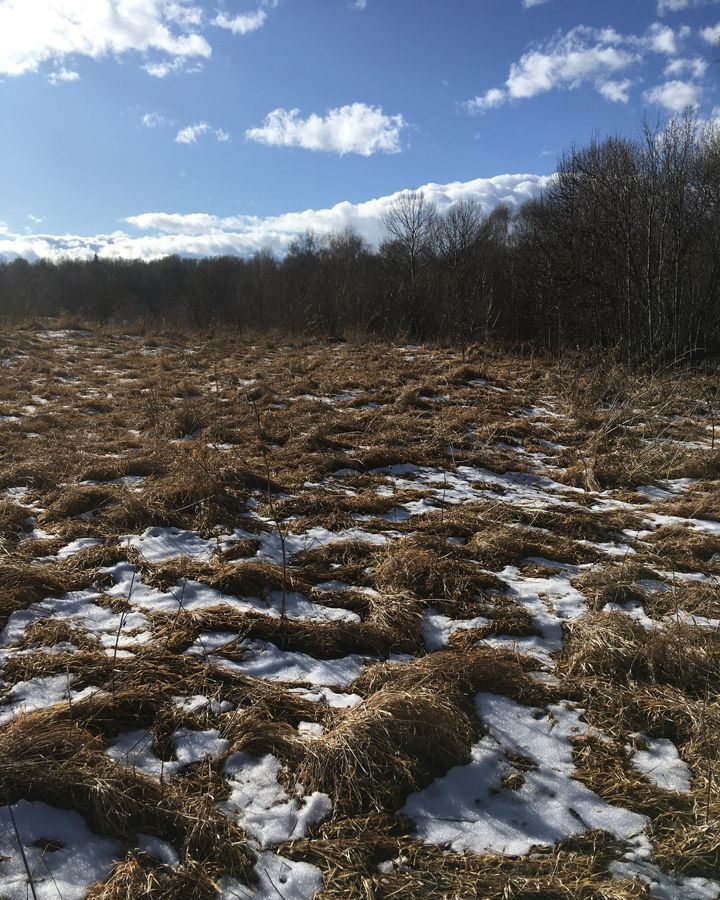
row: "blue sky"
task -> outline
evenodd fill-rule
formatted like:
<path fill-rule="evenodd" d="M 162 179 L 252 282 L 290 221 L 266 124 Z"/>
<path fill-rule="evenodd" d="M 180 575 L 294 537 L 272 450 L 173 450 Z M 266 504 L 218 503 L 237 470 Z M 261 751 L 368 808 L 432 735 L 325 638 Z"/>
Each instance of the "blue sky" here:
<path fill-rule="evenodd" d="M 711 0 L 220 0 L 0 0 L 0 255 L 160 255 L 164 253 L 250 252 L 264 245 L 280 251 L 295 231 L 355 225 L 372 240 L 377 213 L 396 191 L 424 186 L 441 207 L 469 193 L 486 203 L 523 200 L 553 171 L 558 151 L 599 133 L 636 133 L 643 115 L 664 116 L 691 104 L 708 121 L 720 114 L 719 72 L 720 2 Z"/>

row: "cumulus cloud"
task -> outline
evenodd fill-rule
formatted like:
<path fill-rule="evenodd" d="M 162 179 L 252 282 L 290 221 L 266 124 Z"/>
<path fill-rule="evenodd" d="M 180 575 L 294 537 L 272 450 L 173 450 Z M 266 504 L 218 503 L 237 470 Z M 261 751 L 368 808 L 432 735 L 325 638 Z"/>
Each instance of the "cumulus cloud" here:
<path fill-rule="evenodd" d="M 199 6 L 187 5 L 189 0 L 169 0 L 166 6 L 165 15 L 168 20 L 176 23 L 184 28 L 192 28 L 201 26 L 203 21 L 204 16 L 203 9 Z"/>
<path fill-rule="evenodd" d="M 477 97 L 466 105 L 473 111 L 490 109 L 504 104 L 507 98 L 504 90 L 497 88 L 492 88 L 485 92 L 486 93 Z"/>
<path fill-rule="evenodd" d="M 701 32 L 702 37 L 707 43 L 714 44 L 720 41 L 720 21 L 714 26 L 706 27 Z"/>
<path fill-rule="evenodd" d="M 607 99 L 613 102 L 626 103 L 629 101 L 629 92 L 632 82 L 628 79 L 622 80 L 610 80 L 598 82 L 597 87 L 598 91 Z"/>
<path fill-rule="evenodd" d="M 704 76 L 708 68 L 708 64 L 706 60 L 700 57 L 694 57 L 692 58 L 678 58 L 670 61 L 665 68 L 663 73 L 667 76 L 676 76 L 688 72 L 692 77 L 700 79 Z"/>
<path fill-rule="evenodd" d="M 469 112 L 480 112 L 495 108 L 512 101 L 528 99 L 556 89 L 576 89 L 587 83 L 609 100 L 616 102 L 627 102 L 631 80 L 619 77 L 640 64 L 651 54 L 674 56 L 680 51 L 681 42 L 690 34 L 687 26 L 674 29 L 661 23 L 653 23 L 643 34 L 622 34 L 612 27 L 596 28 L 580 25 L 532 47 L 510 66 L 508 77 L 502 86 L 495 86 L 463 104 Z"/>
<path fill-rule="evenodd" d="M 226 130 L 213 128 L 206 122 L 201 122 L 189 125 L 179 130 L 175 139 L 175 143 L 186 144 L 196 144 L 199 138 L 206 134 L 212 134 L 218 142 L 224 143 L 230 141 L 230 135 Z"/>
<path fill-rule="evenodd" d="M 230 16 L 224 12 L 219 12 L 212 21 L 213 25 L 230 31 L 235 34 L 243 35 L 251 33 L 262 27 L 268 19 L 267 9 L 276 8 L 280 0 L 259 0 L 257 8 L 252 11 Z"/>
<path fill-rule="evenodd" d="M 47 79 L 50 84 L 56 85 L 73 82 L 80 80 L 80 76 L 78 72 L 73 70 L 69 70 L 62 66 L 61 68 L 50 73 Z"/>
<path fill-rule="evenodd" d="M 196 29 L 199 7 L 192 7 L 176 0 L 44 0 L 4 0 L 0 5 L 0 74 L 19 75 L 37 70 L 44 63 L 51 60 L 58 63 L 75 56 L 84 56 L 97 59 L 110 55 L 119 56 L 133 51 L 145 54 L 158 54 L 168 63 L 180 67 L 189 60 L 205 59 L 211 56 L 211 45 Z"/>
<path fill-rule="evenodd" d="M 200 122 L 195 124 L 187 126 L 178 131 L 175 141 L 182 144 L 195 144 L 200 136 L 207 133 L 210 129 L 209 123 L 204 122 Z"/>
<path fill-rule="evenodd" d="M 381 108 L 357 103 L 329 110 L 325 116 L 312 114 L 303 120 L 298 109 L 287 110 L 282 108 L 275 109 L 267 115 L 262 125 L 245 131 L 247 139 L 272 146 L 297 147 L 317 151 L 333 152 L 342 155 L 349 153 L 369 156 L 379 152 L 393 154 L 401 151 L 401 131 L 408 126 L 402 115 L 386 115 Z"/>
<path fill-rule="evenodd" d="M 469 101 L 465 107 L 470 111 L 479 111 L 498 106 L 511 100 L 527 99 L 556 88 L 576 88 L 586 81 L 604 81 L 613 74 L 629 67 L 637 58 L 637 53 L 622 46 L 622 38 L 613 28 L 597 29 L 578 25 L 567 33 L 559 35 L 527 52 L 516 62 L 511 65 L 508 77 L 503 88 L 492 88 L 484 94 Z"/>
<path fill-rule="evenodd" d="M 151 259 L 173 254 L 192 256 L 238 255 L 247 256 L 266 248 L 281 255 L 294 238 L 309 230 L 323 235 L 352 225 L 373 245 L 381 239 L 380 216 L 399 195 L 393 194 L 356 204 L 345 201 L 327 209 L 311 209 L 269 217 L 245 216 L 221 217 L 205 213 L 181 214 L 151 212 L 129 217 L 123 221 L 134 232 L 120 231 L 107 235 L 86 236 L 41 234 L 24 235 L 0 231 L 0 259 L 26 258 L 32 261 L 41 258 L 58 259 L 65 257 L 89 259 L 96 253 L 103 258 L 136 258 Z M 429 183 L 421 187 L 429 200 L 435 201 L 442 212 L 453 203 L 464 198 L 476 198 L 487 212 L 502 202 L 515 207 L 535 195 L 551 181 L 552 176 L 518 174 L 446 184 Z"/>
<path fill-rule="evenodd" d="M 669 12 L 674 12 L 686 9 L 691 5 L 692 0 L 657 0 L 657 11 L 658 15 L 662 16 Z"/>
<path fill-rule="evenodd" d="M 224 29 L 229 30 L 235 34 L 243 35 L 259 29 L 265 22 L 267 18 L 267 14 L 264 9 L 260 8 L 251 13 L 240 14 L 233 17 L 229 17 L 223 13 L 218 14 L 213 21 L 213 24 Z"/>
<path fill-rule="evenodd" d="M 658 15 L 662 16 L 668 13 L 677 12 L 692 8 L 720 2 L 720 0 L 657 0 L 657 11 Z"/>
<path fill-rule="evenodd" d="M 653 23 L 648 29 L 646 35 L 646 40 L 649 46 L 655 53 L 664 54 L 672 56 L 679 52 L 679 41 L 686 37 L 690 30 L 685 26 L 681 27 L 677 32 L 668 26 L 665 26 L 659 23 Z"/>
<path fill-rule="evenodd" d="M 646 101 L 660 105 L 672 112 L 678 112 L 690 107 L 696 108 L 699 104 L 702 94 L 702 86 L 693 83 L 679 80 L 671 80 L 653 87 L 644 94 Z"/>

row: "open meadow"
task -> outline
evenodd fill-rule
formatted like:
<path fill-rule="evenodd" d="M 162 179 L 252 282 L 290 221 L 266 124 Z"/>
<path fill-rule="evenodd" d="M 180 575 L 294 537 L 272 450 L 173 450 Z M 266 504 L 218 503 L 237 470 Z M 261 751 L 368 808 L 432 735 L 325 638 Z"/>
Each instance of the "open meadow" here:
<path fill-rule="evenodd" d="M 0 345 L 0 892 L 1 900 L 198 900 L 490 898 L 719 898 L 720 894 L 720 377 L 688 372 L 631 373 L 602 359 L 519 357 L 488 349 L 259 338 L 36 327 L 4 332 Z"/>

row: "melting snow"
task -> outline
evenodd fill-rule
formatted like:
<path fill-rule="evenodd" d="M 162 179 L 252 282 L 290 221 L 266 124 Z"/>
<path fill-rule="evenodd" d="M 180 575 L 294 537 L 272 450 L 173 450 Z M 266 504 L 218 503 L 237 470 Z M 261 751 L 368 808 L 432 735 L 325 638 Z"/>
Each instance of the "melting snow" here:
<path fill-rule="evenodd" d="M 220 808 L 227 814 L 238 819 L 239 824 L 264 848 L 286 841 L 304 837 L 310 825 L 314 824 L 328 817 L 332 810 L 330 798 L 325 793 L 315 792 L 303 799 L 301 788 L 295 797 L 289 797 L 277 779 L 281 769 L 280 763 L 271 753 L 259 758 L 243 752 L 232 754 L 226 762 L 225 770 L 232 793 L 229 799 L 220 804 Z"/>
<path fill-rule="evenodd" d="M 681 759 L 675 746 L 670 740 L 662 738 L 654 739 L 645 738 L 643 742 L 647 745 L 646 749 L 635 751 L 632 757 L 632 763 L 635 768 L 646 775 L 656 785 L 666 790 L 688 793 L 691 789 L 691 771 L 688 765 Z"/>
<path fill-rule="evenodd" d="M 491 694 L 479 694 L 476 699 L 477 711 L 488 732 L 472 749 L 472 763 L 452 769 L 422 792 L 411 795 L 402 811 L 416 822 L 418 835 L 424 842 L 451 846 L 456 852 L 526 854 L 536 845 L 551 845 L 567 837 L 594 828 L 603 829 L 628 842 L 643 834 L 646 817 L 604 803 L 598 796 L 572 777 L 575 770 L 569 738 L 587 733 L 588 727 L 580 722 L 579 712 L 564 705 L 551 706 L 547 711 L 526 707 L 504 697 Z M 525 780 L 516 790 L 503 786 L 502 778 L 519 772 Z M 524 760 L 519 770 L 512 765 L 507 753 L 520 755 Z"/>
<path fill-rule="evenodd" d="M 29 866 L 38 900 L 83 900 L 90 886 L 108 875 L 115 861 L 124 855 L 119 842 L 100 837 L 89 830 L 83 818 L 75 811 L 61 810 L 44 803 L 20 801 L 12 808 Z M 4 900 L 25 900 L 32 895 L 25 868 L 17 845 L 11 817 L 7 807 L 0 809 L 0 894 Z"/>

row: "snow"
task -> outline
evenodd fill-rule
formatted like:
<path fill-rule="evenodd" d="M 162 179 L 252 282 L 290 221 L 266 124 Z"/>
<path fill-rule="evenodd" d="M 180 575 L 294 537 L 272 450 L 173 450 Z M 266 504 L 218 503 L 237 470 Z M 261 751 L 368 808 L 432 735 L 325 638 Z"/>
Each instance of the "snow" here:
<path fill-rule="evenodd" d="M 311 900 L 322 888 L 323 882 L 321 873 L 319 869 L 307 863 L 291 861 L 271 852 L 267 852 L 259 854 L 255 869 L 259 882 L 251 888 L 230 877 L 223 877 L 218 881 L 221 892 L 219 900 L 279 900 Z"/>
<path fill-rule="evenodd" d="M 138 848 L 168 866 L 178 866 L 180 861 L 179 856 L 175 848 L 167 842 L 155 836 L 139 833 L 138 836 Z"/>
<path fill-rule="evenodd" d="M 207 759 L 216 759 L 226 753 L 230 748 L 230 742 L 220 737 L 218 729 L 211 729 L 203 731 L 195 731 L 184 728 L 178 728 L 173 735 L 176 757 L 180 765 L 184 766 Z"/>
<path fill-rule="evenodd" d="M 356 694 L 350 693 L 338 693 L 327 687 L 321 687 L 316 690 L 311 691 L 303 688 L 289 688 L 290 692 L 294 693 L 311 702 L 324 703 L 333 708 L 346 708 L 354 706 L 362 701 L 362 697 Z"/>
<path fill-rule="evenodd" d="M 159 563 L 175 557 L 186 556 L 207 562 L 218 547 L 218 542 L 204 539 L 197 533 L 176 528 L 170 528 L 150 527 L 140 535 L 131 534 L 120 536 L 119 541 L 140 551 L 144 558 L 151 563 Z"/>
<path fill-rule="evenodd" d="M 173 735 L 175 754 L 175 760 L 161 760 L 152 750 L 153 736 L 150 731 L 139 729 L 120 734 L 108 745 L 106 752 L 110 757 L 131 768 L 137 769 L 152 777 L 161 781 L 170 776 L 178 774 L 183 768 L 206 759 L 218 759 L 230 750 L 230 742 L 220 737 L 220 732 L 216 728 L 198 732 L 180 726 Z"/>
<path fill-rule="evenodd" d="M 656 900 L 717 900 L 720 896 L 720 883 L 701 877 L 695 877 L 669 876 L 661 872 L 659 868 L 646 859 L 634 859 L 610 863 L 609 870 L 616 878 L 625 879 L 638 878 L 650 887 L 650 896 Z"/>
<path fill-rule="evenodd" d="M 464 620 L 454 620 L 437 612 L 434 608 L 430 607 L 426 612 L 421 627 L 427 650 L 433 652 L 448 646 L 449 638 L 456 630 L 470 630 L 489 624 L 490 620 L 482 616 Z"/>
<path fill-rule="evenodd" d="M 19 801 L 12 809 L 32 877 L 32 881 L 38 900 L 83 900 L 90 886 L 108 875 L 115 860 L 122 858 L 124 853 L 120 843 L 92 834 L 78 812 L 59 809 L 41 802 Z M 3 900 L 27 900 L 31 893 L 26 872 L 16 839 L 11 816 L 6 806 L 0 809 L 0 892 Z M 48 841 L 57 843 L 48 847 Z"/>
<path fill-rule="evenodd" d="M 218 714 L 230 711 L 234 709 L 234 705 L 227 701 L 221 701 L 202 695 L 193 695 L 185 697 L 177 697 L 173 698 L 176 705 L 188 714 L 190 714 L 209 708 L 212 713 Z"/>
<path fill-rule="evenodd" d="M 691 791 L 691 771 L 688 765 L 681 759 L 675 746 L 670 740 L 662 738 L 655 739 L 643 738 L 646 749 L 636 750 L 632 756 L 632 764 L 636 769 L 644 774 L 656 785 L 666 790 L 687 793 Z"/>
<path fill-rule="evenodd" d="M 593 828 L 608 831 L 623 843 L 624 853 L 609 869 L 617 877 L 641 878 L 658 898 L 720 898 L 720 886 L 703 878 L 668 877 L 655 866 L 645 817 L 605 802 L 576 779 L 572 739 L 595 732 L 583 720 L 583 711 L 567 701 L 536 709 L 487 692 L 474 698 L 483 736 L 471 747 L 470 762 L 441 774 L 428 787 L 407 797 L 402 812 L 414 821 L 419 839 L 450 852 L 523 854 Z M 532 421 L 544 438 L 532 436 L 526 448 L 514 437 L 492 443 L 518 470 L 498 473 L 478 466 L 398 465 L 377 468 L 349 486 L 342 478 L 358 473 L 349 468 L 303 486 L 306 491 L 341 490 L 352 496 L 366 477 L 378 495 L 398 504 L 384 515 L 385 530 L 377 533 L 377 516 L 356 515 L 352 527 L 335 531 L 317 526 L 301 533 L 291 516 L 284 542 L 257 497 L 247 503 L 259 531 L 231 530 L 220 522 L 210 533 L 155 526 L 119 539 L 154 564 L 184 556 L 204 563 L 246 538 L 257 542 L 253 559 L 278 564 L 308 550 L 354 541 L 378 550 L 412 530 L 412 520 L 451 506 L 491 501 L 528 510 L 555 508 L 587 511 L 602 519 L 612 509 L 640 514 L 641 524 L 598 541 L 579 541 L 611 561 L 644 553 L 643 542 L 660 528 L 682 525 L 690 532 L 720 537 L 720 523 L 652 512 L 696 486 L 696 478 L 665 480 L 638 487 L 634 503 L 615 500 L 613 491 L 592 492 L 566 485 L 556 456 L 574 443 L 562 429 L 568 422 L 552 397 L 532 398 L 517 394 L 512 415 Z M 307 794 L 275 756 L 238 753 L 213 725 L 236 704 L 200 693 L 168 699 L 178 712 L 208 725 L 203 730 L 180 726 L 172 733 L 172 758 L 162 761 L 153 750 L 153 731 L 138 728 L 107 740 L 108 757 L 158 780 L 181 779 L 190 766 L 209 763 L 226 778 L 229 792 L 217 807 L 244 830 L 258 855 L 256 887 L 226 876 L 217 880 L 220 898 L 308 900 L 323 887 L 319 868 L 285 859 L 268 849 L 303 837 L 332 814 L 332 799 L 321 792 Z M 44 617 L 83 627 L 100 640 L 107 653 L 129 658 L 153 638 L 154 615 L 216 608 L 302 622 L 357 624 L 362 618 L 352 610 L 323 604 L 320 589 L 374 591 L 335 580 L 317 586 L 310 597 L 294 591 L 263 590 L 261 596 L 234 596 L 186 578 L 164 591 L 143 582 L 138 566 L 124 561 L 100 570 L 111 583 L 102 593 L 127 605 L 124 613 L 112 612 L 94 589 L 43 599 L 11 614 L 0 636 L 0 663 L 26 653 L 73 652 L 73 644 L 19 650 L 27 626 Z M 309 751 L 325 730 L 314 718 L 333 719 L 364 701 L 348 687 L 376 658 L 358 654 L 325 660 L 226 630 L 201 634 L 187 651 L 217 668 L 281 685 L 279 689 L 318 706 L 297 724 L 297 736 Z M 490 635 L 478 645 L 507 648 L 534 658 L 533 681 L 558 688 L 554 658 L 563 646 L 563 624 L 587 615 L 587 604 L 575 581 L 594 567 L 538 558 L 530 560 L 555 570 L 535 577 L 512 565 L 495 574 L 505 582 L 507 597 L 529 612 L 538 635 Z M 64 841 L 62 849 L 46 852 L 27 846 L 39 898 L 79 898 L 129 849 L 91 834 L 79 814 L 23 801 L 14 808 L 27 845 L 40 838 Z M 689 793 L 693 774 L 671 741 L 633 733 L 625 750 L 636 772 L 664 790 Z M 63 674 L 24 681 L 3 690 L 0 725 L 36 709 L 77 702 L 99 688 L 75 689 L 79 678 Z M 0 811 L 0 898 L 27 897 L 28 889 L 6 809 Z M 492 621 L 484 616 L 455 620 L 433 608 L 431 598 L 420 627 L 427 652 L 443 651 L 458 632 L 481 629 Z M 678 620 L 717 630 L 720 621 L 679 611 L 656 622 L 635 602 L 606 605 L 604 609 L 628 615 L 650 630 Z M 179 866 L 179 849 L 154 835 L 138 834 L 137 847 L 167 866 Z M 0 421 L 12 422 L 36 413 L 45 400 L 34 393 L 25 408 L 8 401 Z M 318 393 L 298 395 L 294 400 L 331 404 L 350 402 L 358 392 L 332 393 L 323 383 Z M 57 562 L 102 542 L 82 536 L 37 562 Z M 668 582 L 714 582 L 707 574 L 658 572 Z M 388 875 L 411 864 L 403 855 L 376 863 L 379 871 Z M 21 486 L 5 488 L 2 495 L 40 512 Z M 61 541 L 28 518 L 24 538 Z M 466 442 L 485 440 L 469 413 L 460 432 Z M 138 491 L 144 476 L 125 476 L 109 482 Z M 473 396 L 507 389 L 475 378 Z M 667 590 L 666 581 L 640 582 L 646 590 Z M 241 451 L 241 445 L 220 442 L 215 449 Z M 256 384 L 255 379 L 235 380 L 237 386 Z M 448 398 L 435 394 L 437 409 Z M 359 408 L 383 408 L 370 401 Z M 410 502 L 396 492 L 412 492 Z"/>
<path fill-rule="evenodd" d="M 330 797 L 317 791 L 304 798 L 299 788 L 296 796 L 290 797 L 276 779 L 282 769 L 280 763 L 271 753 L 258 758 L 243 752 L 231 755 L 226 762 L 225 770 L 232 793 L 228 800 L 222 802 L 219 807 L 228 815 L 237 819 L 239 825 L 264 848 L 305 836 L 310 826 L 328 817 L 332 811 Z"/>
<path fill-rule="evenodd" d="M 84 628 L 99 638 L 105 647 L 114 648 L 119 633 L 121 638 L 119 647 L 140 643 L 148 639 L 150 624 L 147 618 L 141 613 L 131 610 L 125 614 L 118 613 L 92 602 L 101 596 L 96 592 L 92 591 L 69 592 L 60 598 L 48 598 L 27 608 L 12 613 L 0 635 L 0 647 L 5 648 L 15 646 L 21 639 L 27 627 L 39 618 L 56 618 Z M 119 595 L 127 597 L 127 590 Z M 112 595 L 113 590 L 107 592 Z"/>
<path fill-rule="evenodd" d="M 4 694 L 0 708 L 0 725 L 4 725 L 21 715 L 37 710 L 47 708 L 61 702 L 72 703 L 86 698 L 97 692 L 97 688 L 89 687 L 79 691 L 70 690 L 72 685 L 78 680 L 76 676 L 64 674 L 35 678 L 15 684 Z"/>
<path fill-rule="evenodd" d="M 121 734 L 110 743 L 106 750 L 107 755 L 128 767 L 136 769 L 152 777 L 161 781 L 170 776 L 177 774 L 181 767 L 180 763 L 176 761 L 164 761 L 157 757 L 152 748 L 153 736 L 149 731 L 140 729 Z"/>
<path fill-rule="evenodd" d="M 55 559 L 66 559 L 86 548 L 103 544 L 99 539 L 87 538 L 79 538 L 60 548 L 57 552 Z"/>
<path fill-rule="evenodd" d="M 208 660 L 219 667 L 275 682 L 302 682 L 314 685 L 343 688 L 356 679 L 365 667 L 367 659 L 358 655 L 351 655 L 331 660 L 318 660 L 308 654 L 282 650 L 268 642 L 256 640 L 238 640 L 237 634 L 227 632 L 202 635 L 186 652 L 196 655 L 207 655 L 232 642 L 234 651 L 242 651 L 243 659 L 239 662 L 209 655 Z"/>
<path fill-rule="evenodd" d="M 551 845 L 560 840 L 593 828 L 604 829 L 624 841 L 631 841 L 642 833 L 647 823 L 645 817 L 607 804 L 573 777 L 572 749 L 569 738 L 587 733 L 588 728 L 579 720 L 580 713 L 566 705 L 550 706 L 546 711 L 529 708 L 497 695 L 480 693 L 476 699 L 478 715 L 489 731 L 472 749 L 472 761 L 468 765 L 455 767 L 424 790 L 409 797 L 402 811 L 416 822 L 418 836 L 426 843 L 448 845 L 457 852 L 527 854 L 536 845 Z M 527 757 L 531 763 L 521 769 L 525 784 L 515 790 L 503 786 L 502 778 L 517 771 L 506 756 L 508 751 Z"/>
<path fill-rule="evenodd" d="M 254 534 L 238 529 L 231 535 L 220 535 L 215 539 L 204 539 L 196 532 L 175 528 L 150 527 L 140 535 L 126 534 L 118 539 L 123 543 L 139 550 L 149 563 L 158 563 L 181 556 L 185 556 L 207 562 L 217 550 L 245 538 L 252 538 L 261 542 L 256 558 L 270 560 L 277 563 L 282 563 L 282 542 L 276 531 Z M 380 546 L 387 542 L 387 536 L 358 529 L 346 529 L 335 532 L 318 526 L 303 533 L 289 533 L 285 538 L 285 551 L 288 558 L 300 552 L 325 546 L 329 544 L 353 541 L 364 542 Z"/>

